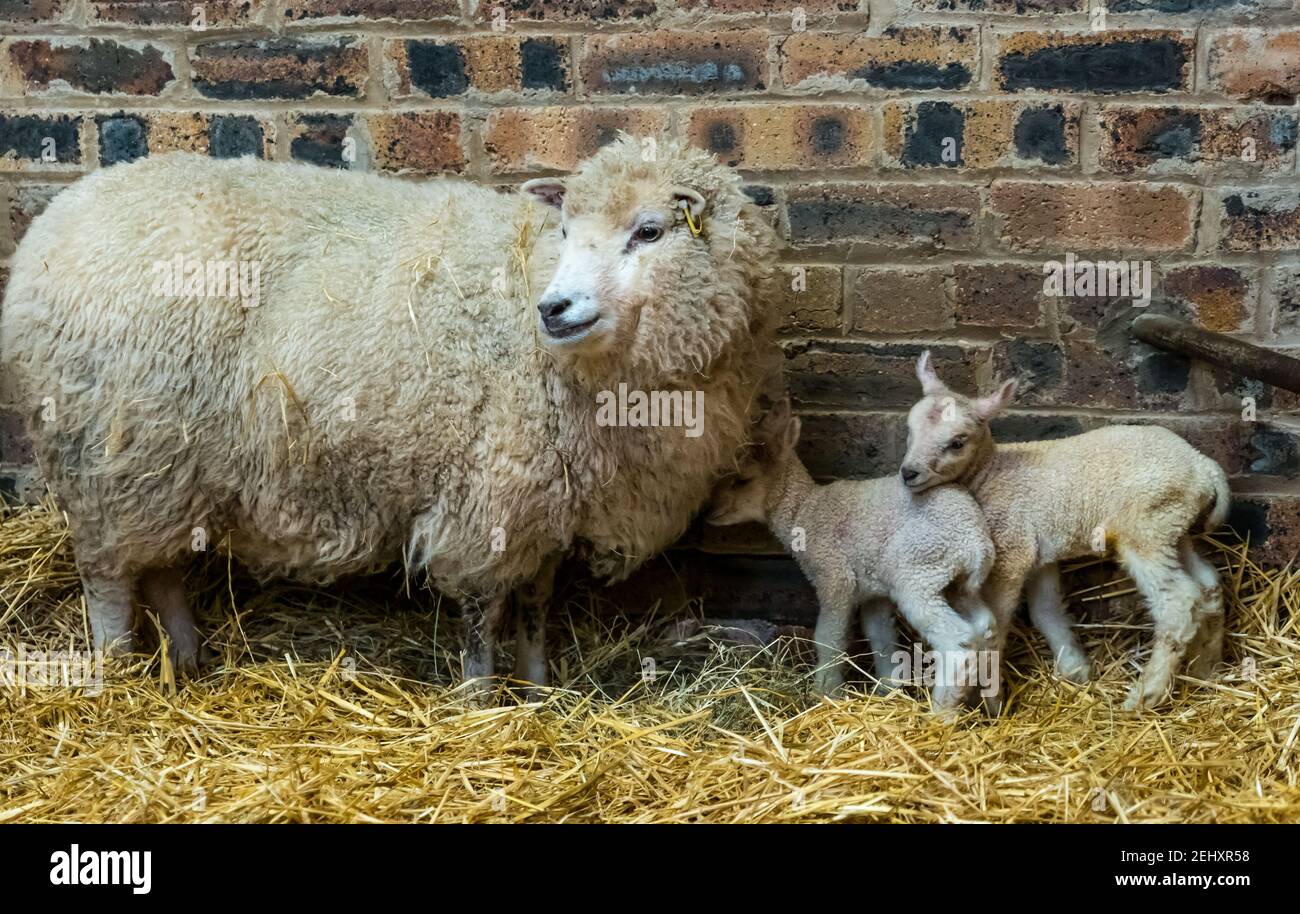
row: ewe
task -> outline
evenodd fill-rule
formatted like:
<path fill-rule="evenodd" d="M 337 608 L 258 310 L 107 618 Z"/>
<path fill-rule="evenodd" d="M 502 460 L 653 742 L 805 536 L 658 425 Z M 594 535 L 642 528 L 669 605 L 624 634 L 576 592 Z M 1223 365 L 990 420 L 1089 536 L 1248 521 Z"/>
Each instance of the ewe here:
<path fill-rule="evenodd" d="M 817 592 L 820 609 L 815 635 L 818 656 L 817 685 L 822 694 L 837 694 L 843 683 L 842 662 L 855 606 L 861 605 L 862 628 L 873 648 L 875 676 L 886 687 L 895 679 L 892 656 L 898 639 L 890 599 L 939 659 L 932 697 L 934 710 L 949 716 L 975 678 L 979 659 L 975 653 L 993 634 L 993 617 L 981 599 L 980 588 L 994 562 L 993 548 L 979 508 L 968 492 L 956 486 L 944 486 L 914 495 L 895 477 L 817 485 L 794 452 L 800 429 L 799 419 L 790 417 L 788 400 L 783 400 L 765 417 L 758 430 L 755 443 L 736 476 L 719 483 L 708 522 L 717 525 L 763 521 L 792 554 Z M 944 594 L 950 594 L 963 615 L 954 611 Z"/>
<path fill-rule="evenodd" d="M 293 165 L 172 154 L 95 172 L 66 189 L 33 224 L 14 256 L 0 324 L 0 345 L 26 408 L 44 475 L 68 516 L 96 647 L 131 648 L 135 592 L 162 620 L 177 664 L 193 667 L 199 643 L 181 579 L 194 550 L 221 543 L 261 578 L 283 575 L 320 583 L 403 560 L 466 608 L 465 676 L 492 676 L 494 631 L 513 590 L 519 596 L 518 678 L 545 683 L 544 614 L 557 559 L 576 548 L 597 574 L 621 578 L 679 536 L 741 447 L 771 334 L 767 312 L 774 235 L 735 177 L 704 153 L 668 142 L 639 143 L 624 135 L 566 179 L 540 179 L 513 195 L 452 178 L 421 183 Z M 597 422 L 597 395 L 622 383 L 633 389 L 703 394 L 702 435 L 675 427 L 619 427 Z M 255 265 L 257 295 L 204 283 L 203 265 Z M 198 265 L 181 290 L 160 283 L 179 263 Z"/>
<path fill-rule="evenodd" d="M 1190 652 L 1189 670 L 1194 677 L 1207 680 L 1222 654 L 1224 614 L 1222 593 L 1215 567 L 1196 553 L 1189 533 L 1202 521 L 1208 530 L 1224 523 L 1231 498 L 1223 469 L 1172 432 L 1160 427 L 1112 426 L 1065 439 L 1005 445 L 995 444 L 987 423 L 1012 400 L 1016 382 L 1008 380 L 992 395 L 975 400 L 949 390 L 935 374 L 927 351 L 917 364 L 924 397 L 908 413 L 908 449 L 900 470 L 903 481 L 914 493 L 953 481 L 968 488 L 982 508 L 998 554 L 984 591 L 997 623 L 996 648 L 1000 651 L 1027 580 L 1030 617 L 1049 643 L 1059 675 L 1080 683 L 1090 678 L 1090 666 L 1063 610 L 1057 562 L 1110 550 L 1132 577 L 1154 620 L 1154 646 L 1149 660 L 1126 702 L 1128 710 L 1160 701 L 1167 693 L 1181 657 Z"/>

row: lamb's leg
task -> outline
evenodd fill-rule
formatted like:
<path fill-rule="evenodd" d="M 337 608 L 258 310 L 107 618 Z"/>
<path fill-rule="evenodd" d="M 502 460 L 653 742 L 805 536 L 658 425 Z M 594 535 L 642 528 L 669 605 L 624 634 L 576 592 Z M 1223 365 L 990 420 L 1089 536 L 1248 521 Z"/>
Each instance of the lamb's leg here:
<path fill-rule="evenodd" d="M 1046 640 L 1054 658 L 1054 669 L 1057 677 L 1080 684 L 1088 682 L 1091 678 L 1090 661 L 1075 633 L 1064 604 L 1058 565 L 1054 563 L 1040 567 L 1028 577 L 1026 592 L 1030 619 Z"/>
<path fill-rule="evenodd" d="M 167 637 L 169 658 L 175 669 L 192 675 L 198 672 L 201 639 L 185 593 L 182 570 L 176 567 L 147 570 L 141 577 L 141 595 L 147 608 L 157 614 Z"/>
<path fill-rule="evenodd" d="M 1188 674 L 1196 679 L 1207 680 L 1213 678 L 1214 668 L 1222 660 L 1225 621 L 1223 592 L 1217 569 L 1212 564 L 1197 553 L 1190 537 L 1183 537 L 1179 542 L 1180 559 L 1184 568 L 1201 589 L 1201 597 L 1193 608 L 1199 623 L 1198 632 L 1188 648 Z"/>
<path fill-rule="evenodd" d="M 897 671 L 892 656 L 898 647 L 899 635 L 892 602 L 884 598 L 875 598 L 864 602 L 859 609 L 862 630 L 873 651 L 873 670 L 877 683 L 874 690 L 878 693 L 889 693 L 901 685 L 896 675 Z"/>
<path fill-rule="evenodd" d="M 495 663 L 494 656 L 499 625 L 508 599 L 508 594 L 491 598 L 466 602 L 463 611 L 463 677 L 471 703 L 484 704 L 495 691 Z"/>
<path fill-rule="evenodd" d="M 516 616 L 516 659 L 513 677 L 519 681 L 543 687 L 550 683 L 545 641 L 545 631 L 547 612 L 553 594 L 555 573 L 560 559 L 556 556 L 546 562 L 532 581 L 517 588 L 514 597 Z M 533 690 L 525 690 L 526 694 L 533 695 Z"/>
<path fill-rule="evenodd" d="M 1005 644 L 1014 620 L 1024 582 L 1024 575 L 1016 568 L 999 560 L 981 592 L 995 621 L 995 636 L 984 648 L 992 652 L 992 660 L 1001 669 L 1001 661 L 1005 653 Z M 993 717 L 1000 715 L 1002 704 L 1002 678 L 999 674 L 997 690 L 981 696 L 986 713 Z"/>
<path fill-rule="evenodd" d="M 1134 580 L 1136 587 L 1146 600 L 1154 623 L 1154 641 L 1151 656 L 1126 700 L 1124 707 L 1129 710 L 1158 703 L 1166 697 L 1179 663 L 1199 627 L 1193 608 L 1200 596 L 1200 586 L 1183 569 L 1174 548 L 1140 551 L 1122 543 L 1117 549 L 1117 558 Z"/>
<path fill-rule="evenodd" d="M 843 666 L 848 646 L 848 631 L 853 615 L 855 583 L 850 576 L 847 580 L 838 580 L 817 586 L 820 608 L 814 635 L 818 664 L 815 673 L 815 681 L 818 692 L 823 695 L 836 696 L 842 692 L 844 680 Z"/>
<path fill-rule="evenodd" d="M 932 707 L 935 712 L 946 718 L 953 716 L 969 686 L 974 683 L 977 666 L 975 648 L 978 638 L 972 626 L 948 605 L 941 593 L 920 593 L 906 591 L 896 593 L 899 611 L 915 630 L 929 649 L 937 653 L 939 658 L 932 695 Z"/>
<path fill-rule="evenodd" d="M 113 655 L 127 654 L 133 651 L 135 646 L 133 629 L 134 615 L 133 585 L 131 580 L 123 576 L 109 576 L 82 572 L 81 574 L 94 650 Z"/>

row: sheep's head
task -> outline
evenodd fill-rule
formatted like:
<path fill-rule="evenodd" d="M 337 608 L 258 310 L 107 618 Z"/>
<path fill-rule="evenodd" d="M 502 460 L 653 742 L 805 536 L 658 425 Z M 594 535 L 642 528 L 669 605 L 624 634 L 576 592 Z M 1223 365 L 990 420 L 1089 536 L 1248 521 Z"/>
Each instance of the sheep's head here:
<path fill-rule="evenodd" d="M 993 443 L 988 422 L 1010 403 L 1015 393 L 1016 383 L 1013 379 L 1002 383 L 994 393 L 982 398 L 971 398 L 950 390 L 935 373 L 928 350 L 918 360 L 916 371 L 922 386 L 923 398 L 913 406 L 908 415 L 908 447 L 900 469 L 903 482 L 911 491 L 921 491 L 940 484 L 968 479 L 991 454 Z"/>
<path fill-rule="evenodd" d="M 639 141 L 624 134 L 603 148 L 570 177 L 533 179 L 522 189 L 558 211 L 563 238 L 554 274 L 537 302 L 540 333 L 545 344 L 560 356 L 607 364 L 609 373 L 630 381 L 681 381 L 693 372 L 706 372 L 715 358 L 739 335 L 750 333 L 759 302 L 755 301 L 754 273 L 770 273 L 771 246 L 769 230 L 741 189 L 740 179 L 703 152 L 666 139 Z"/>
<path fill-rule="evenodd" d="M 770 502 L 773 487 L 792 458 L 800 433 L 800 419 L 791 416 L 789 399 L 783 399 L 777 403 L 758 425 L 752 442 L 736 473 L 718 482 L 711 499 L 711 510 L 706 519 L 709 524 L 719 526 L 765 521 L 771 507 Z"/>

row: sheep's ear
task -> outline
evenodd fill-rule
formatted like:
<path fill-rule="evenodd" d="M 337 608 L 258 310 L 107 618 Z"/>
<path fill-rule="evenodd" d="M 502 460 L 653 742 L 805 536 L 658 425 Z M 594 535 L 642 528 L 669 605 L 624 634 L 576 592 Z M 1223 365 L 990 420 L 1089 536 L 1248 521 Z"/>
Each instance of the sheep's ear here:
<path fill-rule="evenodd" d="M 521 187 L 522 192 L 535 196 L 544 203 L 555 208 L 561 208 L 566 190 L 566 187 L 562 180 L 554 178 L 537 178 L 526 181 Z"/>
<path fill-rule="evenodd" d="M 976 404 L 976 411 L 982 420 L 986 421 L 997 415 L 1013 401 L 1018 382 L 1014 379 L 1009 379 L 1001 384 L 995 392 L 978 400 Z"/>
<path fill-rule="evenodd" d="M 789 451 L 793 450 L 799 439 L 801 430 L 801 420 L 797 417 L 792 417 L 786 426 L 782 440 L 782 444 L 785 451 Z"/>
<path fill-rule="evenodd" d="M 777 402 L 762 419 L 760 427 L 762 431 L 768 435 L 775 436 L 782 434 L 790 420 L 791 414 L 790 399 L 786 397 Z"/>
<path fill-rule="evenodd" d="M 947 389 L 934 370 L 930 350 L 925 350 L 919 358 L 916 367 L 916 373 L 922 387 L 923 395 L 928 396 L 940 393 Z"/>
<path fill-rule="evenodd" d="M 706 207 L 707 202 L 703 195 L 691 188 L 681 185 L 671 188 L 674 207 L 685 207 L 689 212 L 692 220 L 698 221 Z"/>

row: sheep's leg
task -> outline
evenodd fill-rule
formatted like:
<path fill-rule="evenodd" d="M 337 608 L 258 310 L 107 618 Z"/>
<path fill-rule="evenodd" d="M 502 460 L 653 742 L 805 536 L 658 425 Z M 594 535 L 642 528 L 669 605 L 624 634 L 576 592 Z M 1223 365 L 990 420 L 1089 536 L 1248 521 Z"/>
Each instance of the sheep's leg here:
<path fill-rule="evenodd" d="M 1000 664 L 1001 652 L 993 647 L 998 643 L 999 627 L 995 614 L 985 601 L 979 587 L 968 583 L 953 596 L 954 609 L 972 626 L 975 638 L 977 683 L 982 703 L 996 702 L 992 711 L 995 715 L 1000 708 L 1001 672 Z"/>
<path fill-rule="evenodd" d="M 133 583 L 128 577 L 91 574 L 81 574 L 94 650 L 110 654 L 127 654 L 133 651 L 135 646 L 133 628 L 134 614 Z"/>
<path fill-rule="evenodd" d="M 494 656 L 499 625 L 508 599 L 508 594 L 487 599 L 466 603 L 463 612 L 463 676 L 471 702 L 478 704 L 486 703 L 496 689 L 492 680 L 495 674 Z"/>
<path fill-rule="evenodd" d="M 836 696 L 842 692 L 844 680 L 843 664 L 847 650 L 848 629 L 853 616 L 855 584 L 851 576 L 846 580 L 840 580 L 817 588 L 820 607 L 814 634 L 818 665 L 815 674 L 815 681 L 818 692 L 823 695 Z"/>
<path fill-rule="evenodd" d="M 185 593 L 182 570 L 175 567 L 148 570 L 142 575 L 140 584 L 143 600 L 147 607 L 156 613 L 167 636 L 169 658 L 175 669 L 192 675 L 198 672 L 201 639 Z"/>
<path fill-rule="evenodd" d="M 898 647 L 899 635 L 893 603 L 885 598 L 873 598 L 863 603 L 859 610 L 862 630 L 873 651 L 873 671 L 877 682 L 874 690 L 879 694 L 893 691 L 901 685 L 892 656 Z"/>
<path fill-rule="evenodd" d="M 1133 578 L 1137 588 L 1146 600 L 1154 623 L 1154 641 L 1151 656 L 1127 698 L 1124 707 L 1128 711 L 1158 703 L 1166 697 L 1178 665 L 1199 627 L 1193 608 L 1200 596 L 1201 587 L 1184 571 L 1173 549 L 1144 553 L 1122 544 L 1117 549 L 1117 558 Z"/>
<path fill-rule="evenodd" d="M 549 673 L 545 643 L 547 611 L 553 594 L 555 573 L 559 563 L 558 556 L 547 561 L 534 579 L 516 589 L 514 602 L 516 613 L 516 655 L 514 678 L 519 681 L 542 687 L 549 685 Z M 530 694 L 533 690 L 524 690 Z"/>
<path fill-rule="evenodd" d="M 1030 619 L 1046 640 L 1054 658 L 1054 668 L 1056 677 L 1080 684 L 1087 683 L 1091 678 L 1090 661 L 1075 633 L 1064 604 L 1058 564 L 1053 563 L 1041 567 L 1030 575 L 1027 582 L 1027 599 Z"/>
<path fill-rule="evenodd" d="M 987 606 L 995 621 L 995 635 L 984 648 L 992 652 L 992 661 L 1001 669 L 1001 660 L 1005 652 L 1005 644 L 1014 619 L 1024 581 L 1024 575 L 1015 569 L 999 562 L 995 566 L 982 591 Z M 1000 715 L 1002 704 L 1002 680 L 999 674 L 997 689 L 981 696 L 986 713 L 993 717 Z"/>
<path fill-rule="evenodd" d="M 1180 559 L 1184 569 L 1201 588 L 1201 597 L 1197 602 L 1194 610 L 1199 622 L 1197 634 L 1188 648 L 1188 674 L 1197 679 L 1208 680 L 1213 677 L 1214 668 L 1222 659 L 1225 621 L 1223 592 L 1217 569 L 1212 564 L 1197 553 L 1190 537 L 1184 536 L 1179 542 Z"/>
<path fill-rule="evenodd" d="M 941 593 L 924 593 L 902 592 L 896 595 L 900 612 L 916 631 L 928 648 L 938 655 L 935 683 L 931 693 L 933 710 L 945 718 L 953 717 L 969 685 L 975 682 L 977 663 L 974 647 L 979 638 L 972 626 L 948 605 Z"/>

